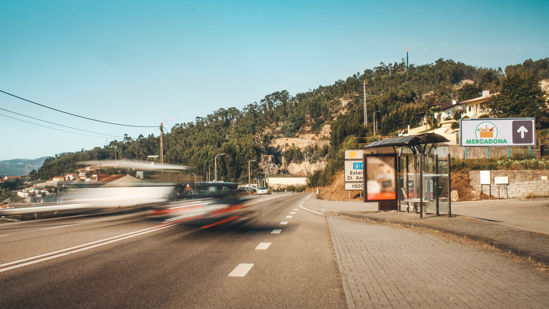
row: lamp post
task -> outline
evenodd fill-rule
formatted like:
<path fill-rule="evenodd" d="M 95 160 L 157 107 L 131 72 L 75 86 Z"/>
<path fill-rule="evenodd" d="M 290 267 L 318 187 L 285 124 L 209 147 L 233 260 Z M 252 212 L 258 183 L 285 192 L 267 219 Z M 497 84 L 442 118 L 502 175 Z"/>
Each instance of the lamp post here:
<path fill-rule="evenodd" d="M 225 154 L 226 153 L 223 153 L 216 155 L 214 159 L 214 182 L 217 182 L 217 158 L 220 156 L 224 156 Z"/>
<path fill-rule="evenodd" d="M 364 127 L 366 128 L 368 127 L 367 110 L 367 104 L 366 99 L 367 101 L 366 94 L 366 80 L 364 80 L 363 83 L 363 90 L 364 102 L 363 100 L 364 106 Z"/>
<path fill-rule="evenodd" d="M 377 135 L 377 119 L 376 114 L 380 113 L 378 112 L 380 111 L 376 111 L 373 113 L 374 129 L 374 136 Z"/>
<path fill-rule="evenodd" d="M 251 162 L 255 162 L 257 160 L 249 160 L 248 163 L 248 193 L 250 193 L 250 192 L 251 186 L 250 188 L 251 182 L 251 168 L 250 166 Z"/>

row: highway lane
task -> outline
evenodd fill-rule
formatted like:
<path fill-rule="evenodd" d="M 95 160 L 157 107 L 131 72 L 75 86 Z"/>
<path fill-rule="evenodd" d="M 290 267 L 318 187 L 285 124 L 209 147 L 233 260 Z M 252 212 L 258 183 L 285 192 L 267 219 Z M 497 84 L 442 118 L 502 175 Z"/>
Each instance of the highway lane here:
<path fill-rule="evenodd" d="M 145 212 L 139 211 L 108 216 L 84 216 L 54 220 L 0 225 L 1 265 L 39 255 L 43 257 L 0 267 L 0 305 L 10 308 L 33 307 L 189 307 L 215 308 L 224 307 L 320 307 L 341 308 L 347 306 L 332 246 L 329 229 L 325 217 L 305 211 L 298 207 L 307 194 L 276 194 L 260 200 L 261 215 L 254 224 L 242 226 L 219 226 L 204 230 L 195 229 L 184 226 L 159 226 L 158 222 L 148 220 Z M 51 255 L 43 255 L 49 252 L 58 252 Z"/>

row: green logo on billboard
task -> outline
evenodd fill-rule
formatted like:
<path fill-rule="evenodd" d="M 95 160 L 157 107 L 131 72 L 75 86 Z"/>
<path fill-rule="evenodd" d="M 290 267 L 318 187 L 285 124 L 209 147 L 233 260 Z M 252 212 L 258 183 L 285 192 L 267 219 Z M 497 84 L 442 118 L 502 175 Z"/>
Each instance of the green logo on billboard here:
<path fill-rule="evenodd" d="M 484 138 L 482 139 L 489 138 L 496 138 L 498 134 L 498 130 L 496 125 L 493 123 L 489 121 L 485 121 L 478 124 L 475 130 L 475 134 L 477 138 Z"/>
<path fill-rule="evenodd" d="M 483 121 L 476 126 L 475 131 L 475 138 L 465 140 L 465 145 L 487 145 L 485 146 L 507 144 L 507 140 L 504 138 L 498 138 L 498 128 L 493 122 L 489 121 Z"/>

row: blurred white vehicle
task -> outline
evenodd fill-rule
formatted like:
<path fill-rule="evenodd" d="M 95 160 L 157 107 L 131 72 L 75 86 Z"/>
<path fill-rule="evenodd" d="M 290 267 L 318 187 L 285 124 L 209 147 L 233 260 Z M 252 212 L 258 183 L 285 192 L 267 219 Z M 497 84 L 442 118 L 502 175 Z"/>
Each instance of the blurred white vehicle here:
<path fill-rule="evenodd" d="M 257 188 L 256 193 L 258 195 L 269 194 L 269 192 L 268 188 L 264 187 L 259 187 L 261 188 Z"/>

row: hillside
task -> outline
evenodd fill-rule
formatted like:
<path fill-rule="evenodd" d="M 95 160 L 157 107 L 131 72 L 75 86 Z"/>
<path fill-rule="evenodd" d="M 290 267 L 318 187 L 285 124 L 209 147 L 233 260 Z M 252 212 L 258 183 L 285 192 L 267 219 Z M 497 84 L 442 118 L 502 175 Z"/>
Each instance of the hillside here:
<path fill-rule="evenodd" d="M 33 170 L 39 170 L 43 164 L 47 157 L 43 157 L 29 160 L 25 159 L 20 159 L 6 160 L 0 161 L 0 176 L 23 176 L 29 174 Z"/>
<path fill-rule="evenodd" d="M 331 182 L 333 174 L 342 168 L 341 149 L 348 147 L 356 147 L 356 137 L 367 137 L 371 135 L 372 127 L 363 128 L 363 83 L 367 83 L 368 120 L 371 125 L 375 114 L 380 134 L 392 135 L 408 125 L 413 126 L 420 123 L 424 116 L 430 116 L 439 103 L 474 95 L 478 89 L 499 90 L 505 78 L 502 69 L 480 68 L 449 60 L 440 59 L 431 64 L 406 67 L 405 63 L 382 64 L 372 69 L 368 69 L 327 86 L 322 86 L 293 96 L 284 90 L 267 95 L 260 101 L 249 104 L 240 110 L 236 108 L 222 108 L 204 117 L 197 117 L 193 122 L 177 124 L 164 135 L 165 162 L 195 166 L 195 173 L 205 179 L 208 173 L 213 174 L 214 158 L 217 154 L 226 153 L 218 161 L 218 173 L 224 180 L 247 181 L 248 162 L 252 161 L 254 176 L 281 174 L 316 174 L 312 179 L 314 186 Z M 40 178 L 47 178 L 76 169 L 76 162 L 88 160 L 114 159 L 113 149 L 117 148 L 117 157 L 144 161 L 148 155 L 160 153 L 158 136 L 132 138 L 127 136 L 121 141 L 115 140 L 105 147 L 81 152 L 60 154 L 47 160 L 39 172 Z M 547 58 L 536 61 L 526 60 L 524 65 L 511 66 L 512 74 L 534 74 L 538 79 L 548 78 L 545 68 L 549 62 Z"/>

